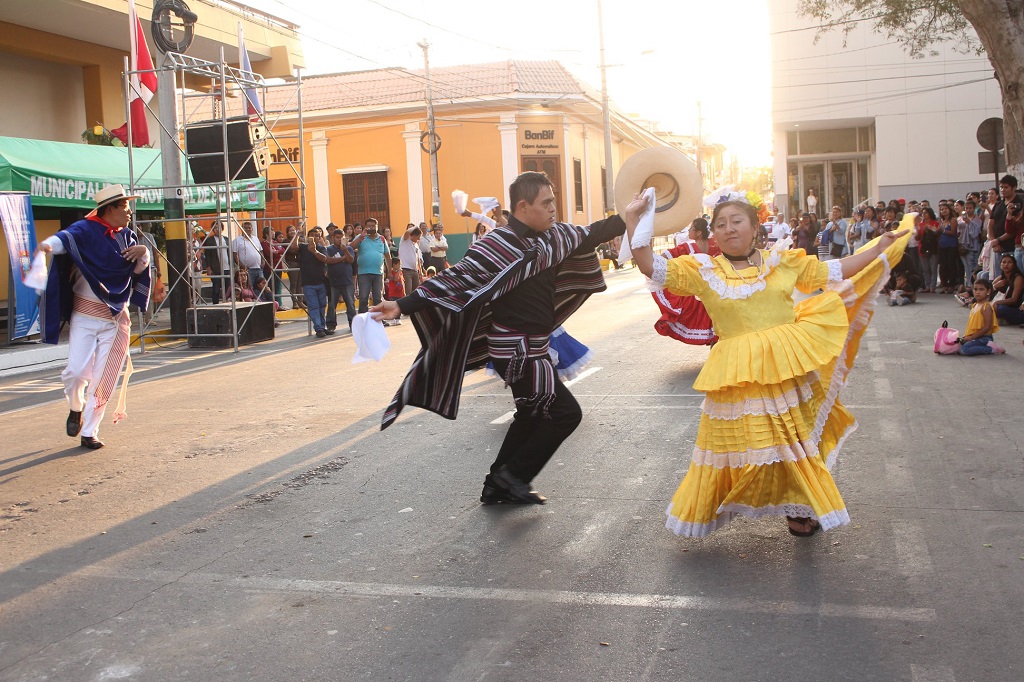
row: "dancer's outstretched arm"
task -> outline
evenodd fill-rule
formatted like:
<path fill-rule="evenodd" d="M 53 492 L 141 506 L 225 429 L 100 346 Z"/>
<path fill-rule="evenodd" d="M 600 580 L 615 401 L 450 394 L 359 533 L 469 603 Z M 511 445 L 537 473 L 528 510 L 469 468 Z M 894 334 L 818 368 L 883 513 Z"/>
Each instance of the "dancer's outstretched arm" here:
<path fill-rule="evenodd" d="M 649 199 L 637 193 L 622 215 L 626 226 L 626 239 L 632 240 L 633 235 Z M 653 248 L 648 245 L 644 247 L 630 247 L 633 259 L 639 269 L 647 278 L 653 274 Z"/>

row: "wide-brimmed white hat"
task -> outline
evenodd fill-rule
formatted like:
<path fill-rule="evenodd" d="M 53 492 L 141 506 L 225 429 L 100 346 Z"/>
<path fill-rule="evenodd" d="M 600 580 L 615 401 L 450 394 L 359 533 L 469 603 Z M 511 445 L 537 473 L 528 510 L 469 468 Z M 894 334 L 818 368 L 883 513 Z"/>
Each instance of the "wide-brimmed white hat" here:
<path fill-rule="evenodd" d="M 614 180 L 614 191 L 617 210 L 621 213 L 632 200 L 635 194 L 649 187 L 654 187 L 657 201 L 654 218 L 654 234 L 660 236 L 672 234 L 681 230 L 700 214 L 703 189 L 699 171 L 694 163 L 682 152 L 677 149 L 668 147 L 656 147 L 642 150 L 629 157 L 623 164 Z"/>
<path fill-rule="evenodd" d="M 107 186 L 96 192 L 94 196 L 96 203 L 96 207 L 86 215 L 91 218 L 96 216 L 99 209 L 108 204 L 127 199 L 129 200 L 142 198 L 138 195 L 129 195 L 122 184 L 115 184 Z"/>

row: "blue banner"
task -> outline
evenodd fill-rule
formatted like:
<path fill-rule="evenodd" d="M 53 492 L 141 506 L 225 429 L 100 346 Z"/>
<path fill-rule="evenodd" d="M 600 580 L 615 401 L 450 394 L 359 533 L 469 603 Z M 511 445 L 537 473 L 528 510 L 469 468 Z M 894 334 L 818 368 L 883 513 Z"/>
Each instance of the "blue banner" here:
<path fill-rule="evenodd" d="M 0 192 L 0 222 L 2 222 L 10 257 L 12 288 L 8 293 L 8 314 L 13 316 L 13 333 L 11 340 L 22 338 L 39 333 L 39 296 L 37 291 L 24 284 L 24 279 L 31 266 L 31 262 L 36 246 L 36 236 L 30 196 L 27 192 Z"/>

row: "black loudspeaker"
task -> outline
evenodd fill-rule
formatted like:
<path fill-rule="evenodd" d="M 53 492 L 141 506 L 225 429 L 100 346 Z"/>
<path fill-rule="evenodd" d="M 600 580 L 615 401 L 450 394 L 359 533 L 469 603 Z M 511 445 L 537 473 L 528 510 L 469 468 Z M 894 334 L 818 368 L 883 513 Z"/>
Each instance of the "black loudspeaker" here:
<path fill-rule="evenodd" d="M 231 330 L 231 306 L 228 302 L 212 306 L 196 307 L 194 316 L 190 311 L 187 315 L 188 334 L 226 334 L 227 336 L 204 337 L 200 336 L 189 336 L 188 341 L 189 348 L 213 348 L 232 347 Z M 274 304 L 270 302 L 260 303 L 236 303 L 236 320 L 239 346 L 274 339 Z M 248 322 L 243 325 L 248 315 Z"/>
<path fill-rule="evenodd" d="M 185 127 L 185 141 L 189 165 L 194 183 L 199 184 L 224 183 L 224 149 L 223 128 L 220 121 L 196 123 Z M 260 177 L 260 171 L 267 166 L 260 167 L 259 159 L 253 156 L 254 143 L 264 144 L 260 135 L 254 135 L 247 117 L 236 117 L 226 120 L 227 133 L 229 177 L 235 179 L 251 179 Z"/>

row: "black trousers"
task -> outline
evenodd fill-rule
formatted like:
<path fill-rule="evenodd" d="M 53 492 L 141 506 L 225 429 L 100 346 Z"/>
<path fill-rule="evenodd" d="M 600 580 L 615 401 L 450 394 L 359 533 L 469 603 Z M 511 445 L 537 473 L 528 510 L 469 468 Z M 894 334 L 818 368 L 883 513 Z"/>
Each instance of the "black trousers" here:
<path fill-rule="evenodd" d="M 575 430 L 582 420 L 582 411 L 576 399 L 562 381 L 556 378 L 555 383 L 556 398 L 550 406 L 550 419 L 531 416 L 529 408 L 517 408 L 515 417 L 507 432 L 497 457 L 489 470 L 493 473 L 504 464 L 512 475 L 528 483 L 540 472 L 564 440 Z M 530 377 L 525 377 L 510 387 L 515 398 L 528 397 L 534 392 Z M 504 375 L 508 365 L 507 360 L 492 360 L 499 377 Z"/>

